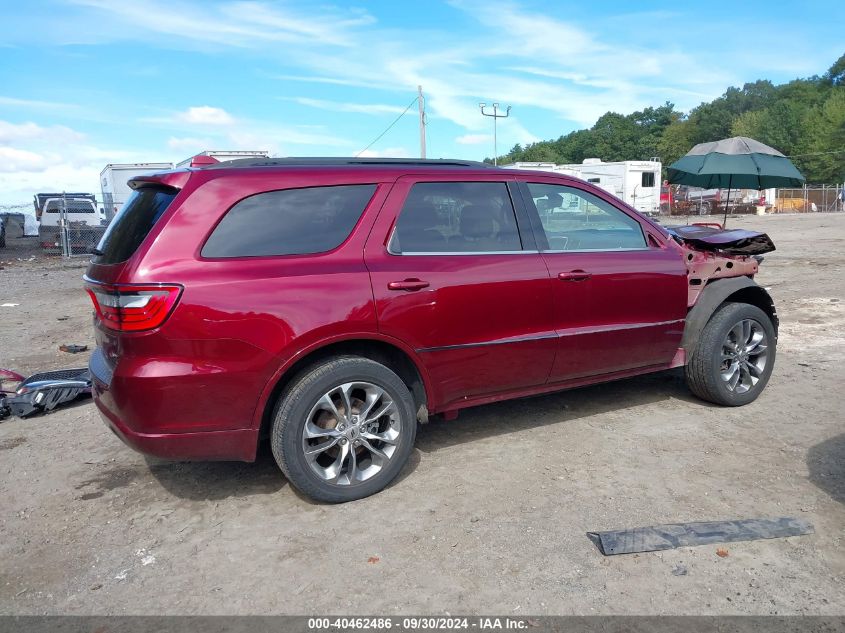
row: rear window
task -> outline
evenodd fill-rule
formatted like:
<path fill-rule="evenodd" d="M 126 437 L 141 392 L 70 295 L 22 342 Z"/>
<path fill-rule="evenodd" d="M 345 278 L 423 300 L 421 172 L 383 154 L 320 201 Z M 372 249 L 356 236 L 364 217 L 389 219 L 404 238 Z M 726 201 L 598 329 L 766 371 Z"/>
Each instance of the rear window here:
<path fill-rule="evenodd" d="M 134 192 L 111 222 L 104 234 L 97 248 L 99 254 L 95 255 L 93 262 L 100 264 L 113 264 L 125 261 L 131 257 L 172 202 L 179 191 L 169 188 L 165 189 L 152 187 L 145 187 Z"/>
<path fill-rule="evenodd" d="M 274 191 L 254 195 L 238 202 L 226 213 L 209 238 L 202 250 L 202 257 L 223 258 L 315 254 L 332 250 L 346 240 L 375 192 L 376 184 L 317 187 Z"/>
<path fill-rule="evenodd" d="M 47 204 L 46 209 L 46 213 L 58 214 L 64 210 L 68 213 L 96 213 L 93 203 L 84 200 L 80 201 L 79 200 L 55 201 L 50 200 Z"/>

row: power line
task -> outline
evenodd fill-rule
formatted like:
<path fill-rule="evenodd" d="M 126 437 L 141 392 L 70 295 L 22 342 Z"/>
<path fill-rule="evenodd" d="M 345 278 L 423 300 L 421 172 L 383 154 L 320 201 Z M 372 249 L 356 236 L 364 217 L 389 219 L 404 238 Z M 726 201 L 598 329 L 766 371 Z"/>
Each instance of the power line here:
<path fill-rule="evenodd" d="M 356 158 L 358 157 L 366 151 L 382 138 L 418 101 L 418 97 L 415 97 L 412 101 L 398 117 L 379 135 L 368 145 L 366 147 L 356 154 Z"/>

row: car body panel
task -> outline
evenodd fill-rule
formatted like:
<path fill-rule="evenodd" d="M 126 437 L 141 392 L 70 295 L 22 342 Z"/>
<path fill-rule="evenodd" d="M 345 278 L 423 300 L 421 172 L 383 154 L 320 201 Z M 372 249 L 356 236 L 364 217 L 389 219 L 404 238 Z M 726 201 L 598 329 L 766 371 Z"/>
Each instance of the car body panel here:
<path fill-rule="evenodd" d="M 538 173 L 524 172 L 519 180 L 525 183 L 559 184 L 594 195 L 640 223 L 648 247 L 641 249 L 610 251 L 543 251 L 542 255 L 554 282 L 554 316 L 559 346 L 550 381 L 554 382 L 636 368 L 670 363 L 680 345 L 686 313 L 687 271 L 677 247 L 651 222 L 602 190 L 571 178 L 566 181 Z M 543 232 L 540 220 L 529 201 L 530 192 L 521 186 L 523 203 L 536 231 Z M 571 279 L 571 273 L 584 272 L 584 279 Z"/>
<path fill-rule="evenodd" d="M 508 389 L 536 386 L 546 382 L 555 354 L 554 331 L 551 321 L 552 290 L 547 268 L 536 250 L 513 253 L 485 253 L 391 254 L 387 248 L 391 231 L 412 186 L 418 182 L 503 180 L 498 173 L 470 176 L 452 174 L 409 176 L 398 180 L 380 214 L 366 247 L 365 260 L 371 276 L 380 333 L 403 340 L 417 352 L 436 390 L 429 409 L 435 411 L 467 397 Z M 417 291 L 389 290 L 388 283 L 417 278 L 429 285 Z"/>

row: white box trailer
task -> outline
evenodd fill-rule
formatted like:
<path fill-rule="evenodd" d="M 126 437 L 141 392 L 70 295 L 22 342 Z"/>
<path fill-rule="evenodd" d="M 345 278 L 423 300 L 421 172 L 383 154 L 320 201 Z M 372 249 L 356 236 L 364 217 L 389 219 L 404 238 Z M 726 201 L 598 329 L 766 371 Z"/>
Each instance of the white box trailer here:
<path fill-rule="evenodd" d="M 176 164 L 176 168 L 189 167 L 193 159 L 199 156 L 205 156 L 213 158 L 220 162 L 250 158 L 269 158 L 271 152 L 260 150 L 253 151 L 237 150 L 206 150 L 190 157 Z"/>
<path fill-rule="evenodd" d="M 547 171 L 575 177 L 594 184 L 627 203 L 642 213 L 649 215 L 658 215 L 660 208 L 660 195 L 662 163 L 656 160 L 636 161 L 604 162 L 596 158 L 587 158 L 580 164 L 562 164 L 535 162 L 519 162 L 502 166 L 508 168 Z"/>
<path fill-rule="evenodd" d="M 151 174 L 172 169 L 173 163 L 157 163 L 109 164 L 101 171 L 100 180 L 103 199 L 103 205 L 106 219 L 110 221 L 121 208 L 132 193 L 132 189 L 127 184 L 129 180 L 138 176 Z"/>

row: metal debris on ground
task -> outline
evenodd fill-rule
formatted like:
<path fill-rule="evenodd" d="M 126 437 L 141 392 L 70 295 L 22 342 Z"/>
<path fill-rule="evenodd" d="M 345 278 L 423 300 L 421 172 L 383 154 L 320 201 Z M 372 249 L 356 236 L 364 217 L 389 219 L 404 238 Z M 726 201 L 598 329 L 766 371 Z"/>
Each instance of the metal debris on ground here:
<path fill-rule="evenodd" d="M 75 368 L 77 369 L 62 370 L 38 373 L 26 378 L 9 370 L 0 370 L 0 419 L 13 415 L 23 418 L 39 413 L 51 411 L 60 405 L 74 400 L 81 396 L 90 395 L 92 383 L 88 368 Z M 19 383 L 14 390 L 2 390 L 2 383 L 8 381 Z"/>
<path fill-rule="evenodd" d="M 63 352 L 74 354 L 87 351 L 89 346 L 85 345 L 67 344 L 63 344 L 58 348 Z"/>
<path fill-rule="evenodd" d="M 586 534 L 605 556 L 621 554 L 665 550 L 680 547 L 732 542 L 790 537 L 814 533 L 813 525 L 803 519 L 791 517 L 781 517 L 769 519 L 757 519 L 669 524 L 614 531 L 590 532 Z"/>

